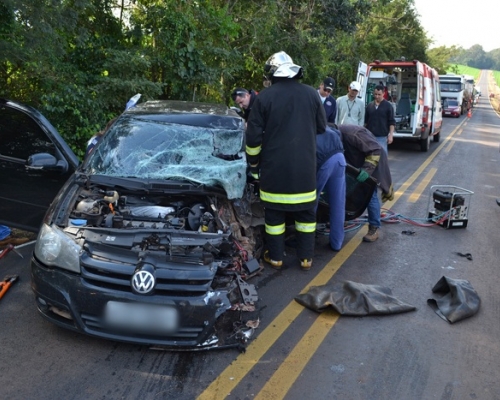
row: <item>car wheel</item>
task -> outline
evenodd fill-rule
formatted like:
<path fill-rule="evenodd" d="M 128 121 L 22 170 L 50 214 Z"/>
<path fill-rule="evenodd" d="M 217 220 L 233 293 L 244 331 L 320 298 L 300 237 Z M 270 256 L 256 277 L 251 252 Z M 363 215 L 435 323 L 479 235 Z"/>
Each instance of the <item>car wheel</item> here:
<path fill-rule="evenodd" d="M 423 139 L 420 140 L 421 151 L 423 152 L 427 152 L 429 150 L 430 146 L 430 136 L 427 136 L 427 138 Z"/>
<path fill-rule="evenodd" d="M 440 140 L 440 132 L 436 134 L 433 136 L 433 141 L 435 142 L 439 142 Z"/>

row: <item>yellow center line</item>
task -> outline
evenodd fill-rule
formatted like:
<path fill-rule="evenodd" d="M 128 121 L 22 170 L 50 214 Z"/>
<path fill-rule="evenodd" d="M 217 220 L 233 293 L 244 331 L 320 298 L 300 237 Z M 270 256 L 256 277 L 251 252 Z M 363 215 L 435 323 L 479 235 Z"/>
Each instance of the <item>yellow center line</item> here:
<path fill-rule="evenodd" d="M 436 168 L 431 168 L 427 174 L 421 181 L 417 187 L 410 196 L 408 200 L 408 202 L 412 203 L 416 203 L 425 189 L 431 181 L 437 170 Z"/>
<path fill-rule="evenodd" d="M 199 396 L 199 400 L 221 399 L 227 397 L 231 392 L 260 360 L 282 334 L 293 322 L 305 308 L 294 301 L 291 301 L 284 309 L 248 346 L 245 353 L 240 354 Z M 361 243 L 364 233 L 358 231 L 356 235 L 347 243 L 303 289 L 301 293 L 306 292 L 310 286 L 320 286 L 326 284 Z M 421 174 L 465 121 L 465 119 L 439 146 L 395 193 L 394 199 L 383 204 L 384 208 L 390 209 Z M 303 351 L 304 339 L 302 339 L 295 347 L 292 353 Z M 281 365 L 278 370 L 280 374 L 286 373 L 288 365 Z M 314 322 L 309 331 L 317 328 Z M 333 327 L 338 318 L 328 326 Z M 316 350 L 320 342 L 312 349 Z M 268 391 L 272 388 L 266 386 Z M 268 398 L 272 398 L 271 394 Z"/>
<path fill-rule="evenodd" d="M 247 347 L 246 352 L 239 355 L 233 363 L 226 368 L 198 398 L 201 400 L 208 400 L 224 398 L 229 395 L 231 391 L 259 361 L 262 357 L 305 308 L 292 300 L 285 308 Z M 323 285 L 331 279 L 331 278 L 355 250 L 361 242 L 363 234 L 360 230 L 325 266 L 309 283 L 300 293 L 306 292 L 310 286 L 318 286 Z"/>
<path fill-rule="evenodd" d="M 328 333 L 340 317 L 340 315 L 332 310 L 326 310 L 318 316 L 310 328 L 301 339 L 302 346 L 295 348 L 284 361 L 281 367 L 275 372 L 255 398 L 257 400 L 283 399 L 311 358 Z"/>
<path fill-rule="evenodd" d="M 444 151 L 446 152 L 444 153 L 449 153 L 451 149 L 455 143 L 455 141 L 450 141 L 449 144 Z"/>

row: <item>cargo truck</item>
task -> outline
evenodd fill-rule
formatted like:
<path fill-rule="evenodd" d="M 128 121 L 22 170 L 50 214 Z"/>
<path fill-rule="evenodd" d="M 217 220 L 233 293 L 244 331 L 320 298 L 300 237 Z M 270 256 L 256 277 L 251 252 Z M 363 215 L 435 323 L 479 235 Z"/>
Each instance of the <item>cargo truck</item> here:
<path fill-rule="evenodd" d="M 441 97 L 444 102 L 447 99 L 456 100 L 461 107 L 461 116 L 472 106 L 472 95 L 474 87 L 474 78 L 470 76 L 460 75 L 450 73 L 448 74 L 439 76 L 441 87 Z"/>

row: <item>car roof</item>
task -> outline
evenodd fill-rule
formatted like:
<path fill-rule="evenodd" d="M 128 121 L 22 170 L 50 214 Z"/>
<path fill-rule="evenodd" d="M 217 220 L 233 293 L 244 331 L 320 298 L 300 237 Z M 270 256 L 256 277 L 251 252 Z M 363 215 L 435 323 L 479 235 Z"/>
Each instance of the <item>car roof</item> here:
<path fill-rule="evenodd" d="M 223 104 L 218 104 L 195 102 L 172 100 L 151 100 L 137 105 L 125 111 L 121 116 L 140 117 L 145 117 L 149 119 L 154 120 L 171 123 L 229 129 L 244 129 L 243 119 L 233 110 Z"/>
<path fill-rule="evenodd" d="M 152 100 L 142 103 L 140 103 L 126 111 L 128 113 L 159 113 L 166 114 L 179 113 L 202 114 L 206 114 L 222 116 L 237 116 L 237 113 L 225 105 L 223 104 L 208 103 L 174 100 Z"/>

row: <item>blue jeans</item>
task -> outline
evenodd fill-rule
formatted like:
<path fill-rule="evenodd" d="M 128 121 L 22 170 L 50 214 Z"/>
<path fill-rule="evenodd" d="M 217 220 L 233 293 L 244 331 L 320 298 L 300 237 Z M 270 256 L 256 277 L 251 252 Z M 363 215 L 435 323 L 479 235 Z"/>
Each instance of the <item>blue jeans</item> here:
<path fill-rule="evenodd" d="M 345 158 L 343 153 L 337 153 L 329 158 L 320 168 L 317 173 L 317 187 L 318 199 L 320 194 L 324 191 L 329 205 L 330 227 L 329 241 L 332 249 L 336 251 L 340 250 L 342 246 L 345 234 L 344 229 L 345 212 L 346 190 L 346 180 L 345 175 L 346 163 Z"/>
<path fill-rule="evenodd" d="M 387 136 L 380 136 L 382 137 L 377 136 L 375 137 L 377 141 L 385 151 L 386 153 L 387 155 L 388 153 L 388 145 L 387 140 L 388 140 Z"/>
<path fill-rule="evenodd" d="M 381 224 L 380 214 L 381 208 L 380 202 L 378 196 L 378 191 L 376 187 L 375 189 L 369 203 L 367 207 L 368 215 L 368 221 L 369 225 L 378 228 L 380 228 Z"/>

